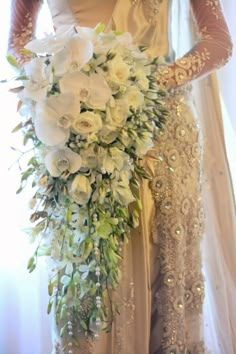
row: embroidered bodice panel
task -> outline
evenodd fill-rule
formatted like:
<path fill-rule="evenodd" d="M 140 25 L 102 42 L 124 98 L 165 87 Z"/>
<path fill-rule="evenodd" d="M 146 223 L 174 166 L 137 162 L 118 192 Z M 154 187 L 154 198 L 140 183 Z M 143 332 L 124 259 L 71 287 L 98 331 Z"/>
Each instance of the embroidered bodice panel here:
<path fill-rule="evenodd" d="M 170 10 L 173 1 L 180 1 L 178 0 L 57 0 L 48 0 L 48 4 L 51 11 L 54 26 L 57 27 L 63 24 L 76 24 L 89 26 L 93 26 L 100 22 L 104 22 L 109 27 L 131 32 L 135 40 L 139 44 L 149 46 L 149 52 L 151 56 L 168 55 L 170 50 L 169 40 Z M 226 63 L 231 53 L 232 45 L 227 25 L 225 21 L 219 0 L 189 0 L 191 4 L 192 14 L 196 23 L 196 30 L 198 34 L 198 38 L 197 42 L 190 51 L 176 61 L 163 66 L 158 73 L 158 80 L 162 86 L 166 86 L 170 88 L 180 86 L 189 81 L 207 74 L 213 70 L 220 67 Z M 12 0 L 12 17 L 9 41 L 9 49 L 17 56 L 19 61 L 22 62 L 26 59 L 21 55 L 20 51 L 24 45 L 33 35 L 38 11 L 40 4 L 40 0 Z"/>

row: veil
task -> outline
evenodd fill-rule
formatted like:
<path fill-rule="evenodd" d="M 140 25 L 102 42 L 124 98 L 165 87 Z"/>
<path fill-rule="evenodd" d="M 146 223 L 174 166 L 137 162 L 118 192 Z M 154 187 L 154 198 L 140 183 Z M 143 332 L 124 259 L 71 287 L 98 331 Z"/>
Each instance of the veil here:
<path fill-rule="evenodd" d="M 203 264 L 203 271 L 206 281 L 206 293 L 204 309 L 204 334 L 206 346 L 212 354 L 236 354 L 236 307 L 235 303 L 236 295 L 236 226 L 234 193 L 226 149 L 223 122 L 222 108 L 218 83 L 216 74 L 215 73 L 193 83 L 194 102 L 196 110 L 202 129 L 203 147 L 203 160 L 202 185 L 206 219 L 205 234 L 202 244 Z M 191 48 L 195 39 L 194 25 L 192 18 L 188 0 L 177 0 L 172 2 L 171 21 L 172 25 L 170 33 L 173 47 L 176 57 L 180 56 Z"/>

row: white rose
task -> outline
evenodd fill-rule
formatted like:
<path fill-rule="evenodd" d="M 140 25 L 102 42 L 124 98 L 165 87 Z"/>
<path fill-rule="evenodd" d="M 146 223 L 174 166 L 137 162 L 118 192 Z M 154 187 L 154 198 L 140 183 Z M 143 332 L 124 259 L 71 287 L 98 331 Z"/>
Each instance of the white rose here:
<path fill-rule="evenodd" d="M 140 70 L 141 71 L 136 72 L 135 74 L 138 80 L 137 85 L 138 83 L 138 87 L 142 90 L 146 90 L 144 91 L 148 90 L 149 86 L 149 81 L 144 72 Z"/>
<path fill-rule="evenodd" d="M 107 113 L 106 117 L 107 119 L 106 120 L 110 126 L 121 127 L 125 125 L 126 120 L 131 113 L 129 109 L 129 106 L 127 101 L 123 99 L 117 99 L 115 102 L 115 106 L 113 107 L 108 107 L 106 113 Z"/>
<path fill-rule="evenodd" d="M 140 90 L 140 89 L 135 86 L 132 86 L 128 88 L 124 96 L 124 99 L 127 100 L 128 105 L 134 109 L 136 110 L 138 108 L 143 105 L 144 100 L 144 96 Z"/>
<path fill-rule="evenodd" d="M 123 59 L 120 55 L 116 55 L 113 60 L 109 61 L 108 66 L 108 71 L 107 80 L 118 84 L 125 84 L 127 81 L 130 75 L 130 68 Z"/>
<path fill-rule="evenodd" d="M 65 149 L 52 149 L 45 157 L 44 162 L 47 169 L 52 177 L 58 177 L 65 171 L 69 171 L 70 173 L 74 173 L 78 171 L 80 168 L 82 163 L 81 156 L 67 148 L 63 148 Z"/>
<path fill-rule="evenodd" d="M 81 134 L 79 135 L 85 136 L 91 133 L 94 133 L 98 131 L 102 128 L 102 120 L 100 115 L 96 113 L 91 112 L 87 112 L 81 113 L 74 121 L 72 126 L 76 133 Z"/>
<path fill-rule="evenodd" d="M 101 141 L 107 144 L 110 144 L 116 140 L 119 134 L 118 133 L 115 129 L 117 129 L 116 128 L 109 125 L 105 126 L 102 126 L 104 127 L 100 130 L 99 135 Z"/>
<path fill-rule="evenodd" d="M 81 205 L 82 205 L 86 204 L 89 200 L 92 192 L 92 189 L 88 178 L 83 175 L 77 175 L 74 179 L 71 185 L 70 192 L 70 194 L 73 200 L 77 203 Z"/>

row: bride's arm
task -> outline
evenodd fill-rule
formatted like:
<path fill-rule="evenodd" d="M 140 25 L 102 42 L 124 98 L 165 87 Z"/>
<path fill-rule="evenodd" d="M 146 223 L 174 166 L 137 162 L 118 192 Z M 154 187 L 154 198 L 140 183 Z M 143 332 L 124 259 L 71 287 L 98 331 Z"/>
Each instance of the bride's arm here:
<path fill-rule="evenodd" d="M 226 22 L 218 0 L 190 0 L 193 14 L 195 18 L 198 31 L 200 35 L 198 43 L 185 55 L 173 63 L 158 70 L 158 82 L 164 87 L 171 88 L 180 86 L 194 79 L 199 78 L 224 65 L 228 60 L 232 52 L 232 43 Z"/>
<path fill-rule="evenodd" d="M 27 56 L 22 54 L 22 50 L 27 42 L 33 37 L 36 24 L 37 17 L 41 4 L 41 0 L 11 0 L 11 22 L 9 36 L 8 49 L 8 53 L 12 54 L 17 60 L 19 65 L 22 65 L 28 58 Z"/>

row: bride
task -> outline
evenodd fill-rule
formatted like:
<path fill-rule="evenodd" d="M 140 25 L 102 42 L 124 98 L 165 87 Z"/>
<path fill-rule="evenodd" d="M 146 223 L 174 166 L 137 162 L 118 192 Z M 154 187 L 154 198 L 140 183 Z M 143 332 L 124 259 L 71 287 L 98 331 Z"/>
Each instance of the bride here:
<path fill-rule="evenodd" d="M 204 230 L 209 231 L 209 200 L 204 193 L 210 193 L 205 185 L 203 161 L 205 150 L 202 124 L 194 109 L 191 85 L 195 80 L 204 77 L 227 62 L 231 56 L 232 43 L 219 1 L 207 0 L 189 0 L 197 41 L 185 55 L 176 58 L 171 37 L 177 8 L 182 19 L 188 16 L 187 7 L 182 6 L 187 2 L 178 0 L 47 0 L 55 29 L 63 25 L 86 26 L 93 27 L 99 22 L 107 24 L 107 31 L 111 28 L 131 32 L 137 44 L 148 46 L 149 57 L 162 56 L 166 57 L 166 63 L 155 73 L 160 86 L 169 89 L 167 102 L 171 115 L 164 129 L 160 131 L 154 146 L 145 156 L 145 163 L 152 176 L 152 182 L 144 181 L 140 188 L 140 195 L 143 206 L 140 227 L 132 232 L 130 241 L 124 250 L 124 257 L 122 265 L 123 276 L 118 287 L 113 296 L 119 304 L 120 314 L 116 315 L 110 333 L 102 333 L 96 341 L 81 337 L 76 326 L 68 317 L 68 327 L 72 328 L 73 341 L 66 346 L 66 353 L 120 354 L 139 354 L 184 353 L 199 354 L 214 350 L 215 354 L 232 354 L 236 352 L 236 342 L 235 319 L 229 318 L 231 327 L 226 334 L 231 344 L 224 344 L 224 333 L 218 338 L 218 342 L 214 348 L 208 348 L 208 341 L 203 329 L 203 309 L 205 290 L 202 262 L 202 253 L 207 254 L 201 247 Z M 29 59 L 21 54 L 21 49 L 32 38 L 41 1 L 37 0 L 12 0 L 12 17 L 8 48 L 22 65 Z M 64 353 L 64 344 L 60 338 L 57 326 L 53 327 L 53 353 Z M 216 237 L 214 233 L 216 227 L 211 225 L 211 238 Z M 230 184 L 228 179 L 226 190 L 230 197 Z M 233 267 L 231 263 L 227 268 L 230 274 Z M 79 349 L 74 343 L 79 338 Z M 206 276 L 212 286 L 211 276 Z M 181 35 L 181 22 L 178 29 Z M 204 116 L 203 120 L 208 120 L 208 116 Z M 230 202 L 226 207 L 231 208 Z M 225 261 L 220 258 L 219 263 Z M 214 191 L 214 185 L 210 186 Z"/>

